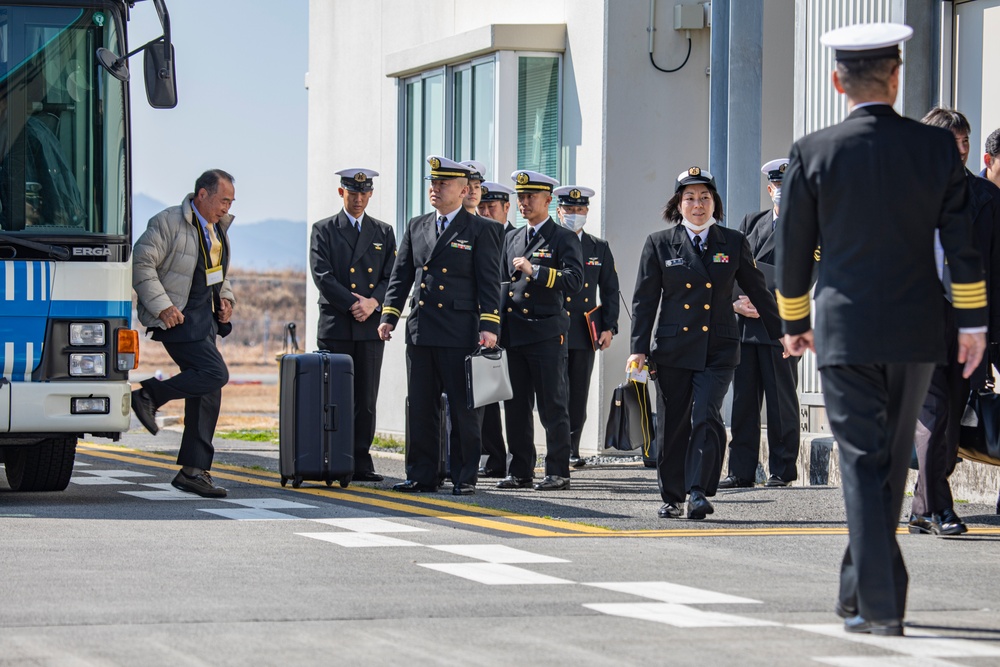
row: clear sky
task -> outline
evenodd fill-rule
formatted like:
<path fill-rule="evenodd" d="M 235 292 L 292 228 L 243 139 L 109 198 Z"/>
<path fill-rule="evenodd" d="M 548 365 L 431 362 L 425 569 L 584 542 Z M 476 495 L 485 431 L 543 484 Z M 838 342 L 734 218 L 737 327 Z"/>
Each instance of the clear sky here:
<path fill-rule="evenodd" d="M 232 210 L 241 224 L 274 218 L 304 221 L 306 217 L 307 92 L 304 87 L 308 48 L 308 0 L 166 0 L 176 54 L 178 106 L 170 110 L 154 110 L 147 105 L 143 80 L 143 54 L 138 54 L 130 60 L 132 112 L 133 190 L 170 205 L 177 204 L 192 189 L 195 178 L 207 168 L 223 168 L 236 177 L 236 202 Z M 129 24 L 130 51 L 161 34 L 153 2 L 136 3 Z"/>

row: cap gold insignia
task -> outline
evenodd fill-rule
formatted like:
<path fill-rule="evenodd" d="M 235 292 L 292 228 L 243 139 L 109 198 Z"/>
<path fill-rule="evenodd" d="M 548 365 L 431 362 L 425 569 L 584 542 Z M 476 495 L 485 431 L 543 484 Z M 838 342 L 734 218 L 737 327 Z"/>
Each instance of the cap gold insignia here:
<path fill-rule="evenodd" d="M 688 175 L 694 177 L 698 176 L 702 173 L 699 167 L 691 167 L 688 171 Z"/>
<path fill-rule="evenodd" d="M 526 185 L 530 180 L 530 176 L 526 173 L 522 172 L 517 175 L 516 181 L 518 185 Z"/>
<path fill-rule="evenodd" d="M 787 167 L 787 163 L 782 163 L 779 167 L 778 171 L 781 173 L 785 172 Z"/>
<path fill-rule="evenodd" d="M 490 190 L 486 187 L 482 187 L 481 189 L 481 193 L 484 195 L 489 194 Z"/>
<path fill-rule="evenodd" d="M 434 157 L 429 160 L 429 163 L 431 167 L 431 169 L 436 170 L 440 168 L 441 164 L 440 160 L 438 158 Z"/>
<path fill-rule="evenodd" d="M 354 180 L 358 182 L 364 182 L 368 179 L 367 178 L 364 172 L 359 172 L 354 176 Z"/>
<path fill-rule="evenodd" d="M 581 198 L 581 194 L 580 190 L 576 189 L 572 189 L 569 193 L 570 198 L 577 199 Z"/>

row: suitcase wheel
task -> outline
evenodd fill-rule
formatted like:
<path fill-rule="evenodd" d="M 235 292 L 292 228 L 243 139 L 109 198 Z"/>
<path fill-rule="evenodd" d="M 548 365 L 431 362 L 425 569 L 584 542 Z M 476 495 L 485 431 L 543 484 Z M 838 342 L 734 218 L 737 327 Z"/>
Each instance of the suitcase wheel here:
<path fill-rule="evenodd" d="M 289 478 L 283 475 L 282 474 L 280 481 L 280 483 L 282 487 L 286 487 L 287 482 Z"/>
<path fill-rule="evenodd" d="M 339 479 L 339 483 L 341 488 L 347 488 L 352 480 L 352 475 L 347 475 Z"/>
<path fill-rule="evenodd" d="M 301 476 L 297 476 L 292 479 L 292 484 L 293 488 L 300 488 L 302 483 L 303 479 Z"/>
<path fill-rule="evenodd" d="M 329 479 L 325 480 L 326 487 L 330 487 L 333 485 L 333 481 L 335 480 Z"/>

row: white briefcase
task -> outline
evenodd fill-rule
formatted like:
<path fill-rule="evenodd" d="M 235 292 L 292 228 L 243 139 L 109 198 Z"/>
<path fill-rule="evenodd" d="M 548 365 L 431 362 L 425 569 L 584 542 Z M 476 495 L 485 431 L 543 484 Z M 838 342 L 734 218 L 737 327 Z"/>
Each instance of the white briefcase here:
<path fill-rule="evenodd" d="M 507 358 L 504 350 L 500 347 L 488 348 L 480 347 L 477 351 L 465 358 L 468 407 L 477 408 L 497 402 L 511 399 L 513 395 L 511 383 L 509 378 Z"/>

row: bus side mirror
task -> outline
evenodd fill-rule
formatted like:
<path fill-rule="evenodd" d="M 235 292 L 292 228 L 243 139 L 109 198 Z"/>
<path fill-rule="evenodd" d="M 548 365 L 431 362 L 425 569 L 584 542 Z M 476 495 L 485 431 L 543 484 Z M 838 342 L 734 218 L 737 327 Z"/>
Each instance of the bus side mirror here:
<path fill-rule="evenodd" d="M 172 44 L 165 46 L 163 41 L 159 40 L 146 45 L 144 52 L 144 75 L 147 98 L 149 105 L 154 108 L 163 109 L 174 108 L 177 104 L 177 91 L 176 87 L 174 49 Z"/>

